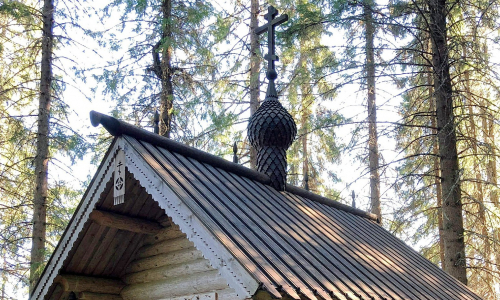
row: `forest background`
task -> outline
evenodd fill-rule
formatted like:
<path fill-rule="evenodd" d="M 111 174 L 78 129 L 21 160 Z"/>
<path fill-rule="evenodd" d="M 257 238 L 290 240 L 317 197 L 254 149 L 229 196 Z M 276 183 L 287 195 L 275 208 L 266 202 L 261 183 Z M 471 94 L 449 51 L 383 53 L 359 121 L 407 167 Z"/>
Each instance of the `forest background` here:
<path fill-rule="evenodd" d="M 499 3 L 494 0 L 463 1 L 427 0 L 331 0 L 237 1 L 171 0 L 58 1 L 0 0 L 0 300 L 27 298 L 29 287 L 37 278 L 69 220 L 110 139 L 105 132 L 89 128 L 88 111 L 93 108 L 152 130 L 156 111 L 160 134 L 231 160 L 235 143 L 239 162 L 254 169 L 255 155 L 246 138 L 246 123 L 264 97 L 266 40 L 251 33 L 271 3 L 291 19 L 278 29 L 278 89 L 281 102 L 295 118 L 299 133 L 288 154 L 288 182 L 331 198 L 378 214 L 383 226 L 486 299 L 500 299 L 500 207 L 497 176 L 499 81 Z"/>

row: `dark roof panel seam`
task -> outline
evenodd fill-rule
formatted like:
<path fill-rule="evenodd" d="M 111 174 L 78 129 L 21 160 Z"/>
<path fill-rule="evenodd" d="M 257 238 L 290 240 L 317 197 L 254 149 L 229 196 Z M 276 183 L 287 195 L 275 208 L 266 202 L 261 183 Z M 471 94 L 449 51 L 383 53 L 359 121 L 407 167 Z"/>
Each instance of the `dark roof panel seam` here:
<path fill-rule="evenodd" d="M 339 262 L 338 263 L 343 266 L 343 269 L 339 268 L 338 265 L 332 262 L 332 266 L 338 270 L 341 274 L 347 278 L 350 276 L 354 276 L 358 278 L 361 278 L 351 273 L 352 271 L 349 267 L 347 267 L 346 263 L 351 265 L 353 268 L 352 263 L 348 262 L 348 259 L 343 256 L 342 255 L 344 262 L 345 263 Z M 355 295 L 360 295 L 364 293 L 362 288 L 358 285 L 360 284 L 352 283 L 358 288 L 349 287 L 350 291 L 351 292 Z M 378 294 L 378 297 L 384 297 L 383 294 L 384 295 L 388 297 L 390 296 L 385 295 L 385 292 L 380 295 L 381 294 L 374 291 L 373 292 L 374 294 Z M 254 189 L 254 191 L 260 195 L 262 197 L 264 192 L 262 189 L 260 193 Z M 368 297 L 372 297 L 374 295 L 369 293 L 364 296 Z M 347 281 L 349 280 L 341 280 L 344 284 L 348 284 Z M 260 189 L 264 188 L 256 184 L 256 186 L 259 186 L 259 190 Z M 350 275 L 347 274 L 346 271 L 352 274 Z M 326 256 L 322 255 L 320 256 L 322 256 L 326 258 Z M 322 265 L 324 263 L 318 262 Z M 358 267 L 355 269 L 359 271 Z M 340 290 L 340 291 L 345 292 L 345 291 Z"/>
<path fill-rule="evenodd" d="M 398 245 L 391 244 L 396 240 L 392 238 L 390 239 L 386 239 L 382 238 L 377 240 L 372 240 L 373 243 L 380 243 L 385 244 L 390 246 L 389 250 L 392 254 L 394 258 L 400 259 L 404 259 L 400 254 L 398 250 L 402 250 L 405 252 L 413 252 L 415 251 L 403 243 Z M 427 277 L 425 281 L 426 284 L 431 283 L 431 286 L 434 281 L 430 278 L 428 276 L 428 273 L 432 273 L 430 268 L 428 272 L 422 272 L 421 268 L 416 268 L 412 271 L 417 271 L 417 273 L 420 273 L 423 277 Z M 425 258 L 418 254 L 414 256 L 416 264 L 419 264 L 425 261 L 428 262 Z M 373 234 L 367 235 L 368 239 L 372 239 Z M 417 276 L 416 279 L 421 281 L 421 276 Z M 374 230 L 378 230 L 374 227 L 370 226 Z M 409 267 L 403 264 L 403 267 L 407 268 Z M 447 297 L 449 295 L 442 295 L 443 297 Z M 455 282 L 451 281 L 450 283 L 456 284 Z M 440 289 L 436 289 L 436 291 L 440 292 Z M 344 217 L 349 218 L 346 214 Z M 359 220 L 354 220 L 355 223 Z M 461 295 L 455 295 L 458 297 Z"/>
<path fill-rule="evenodd" d="M 350 218 L 349 215 L 332 210 L 328 210 L 331 215 L 332 213 L 332 218 L 340 217 L 341 218 L 346 218 L 350 220 L 356 224 L 358 228 L 363 228 L 367 226 L 373 229 L 376 227 L 364 222 L 360 222 L 361 220 L 357 218 Z M 415 285 L 415 281 L 418 282 L 422 282 L 422 287 L 427 286 L 430 281 L 432 286 L 432 280 L 427 280 L 425 284 L 422 281 L 422 276 L 424 277 L 428 275 L 424 273 L 420 276 L 413 277 L 408 281 L 408 285 Z M 367 238 L 372 242 L 369 242 L 373 245 L 379 244 L 384 242 L 383 239 L 373 239 L 374 233 L 367 234 L 369 233 L 363 234 L 364 230 L 359 231 Z M 391 258 L 403 262 L 405 259 L 401 257 L 399 253 L 391 248 L 390 247 L 388 252 L 392 254 Z M 443 299 L 447 299 L 446 295 L 442 294 L 442 291 L 438 289 L 434 289 L 434 294 L 431 299 L 437 299 L 435 298 Z M 417 268 L 412 271 L 410 270 L 408 265 L 402 262 L 399 266 L 411 272 L 417 271 L 418 274 L 421 270 Z M 437 295 L 441 294 L 441 296 Z M 419 258 L 422 259 L 422 257 Z"/>
<path fill-rule="evenodd" d="M 447 273 L 440 268 L 436 266 L 433 263 L 426 259 L 412 248 L 407 245 L 402 241 L 398 238 L 391 234 L 383 228 L 374 228 L 374 230 L 378 231 L 383 238 L 384 236 L 384 240 L 391 244 L 400 246 L 403 250 L 416 260 L 427 272 L 423 273 L 427 276 L 428 273 L 437 273 L 440 279 L 449 284 L 455 286 L 460 287 L 460 289 L 476 299 L 480 299 L 468 287 L 457 281 Z M 455 291 L 455 289 L 450 289 L 450 291 Z M 469 299 L 468 297 L 463 299 Z M 435 266 L 437 269 L 435 270 Z"/>
<path fill-rule="evenodd" d="M 226 227 L 222 225 L 216 220 L 212 217 L 210 217 L 210 222 L 214 222 L 219 230 L 225 234 L 226 238 L 231 239 L 231 242 L 236 244 L 239 251 L 243 251 L 246 258 L 250 260 L 255 267 L 260 271 L 262 275 L 267 276 L 265 277 L 272 280 L 270 281 L 275 281 L 276 285 L 280 285 L 279 281 L 280 280 L 276 281 L 276 276 L 270 278 L 268 277 L 270 274 L 266 273 L 262 268 L 262 263 L 255 260 L 256 258 L 247 251 L 247 247 L 242 246 L 241 243 L 244 240 L 237 241 L 230 237 L 232 236 L 237 238 L 241 238 L 237 235 L 232 235 L 227 232 Z M 178 192 L 188 193 L 188 196 L 179 196 L 183 199 L 191 199 L 198 207 L 204 211 L 203 215 L 211 216 L 211 213 L 205 209 L 196 201 L 197 197 L 196 197 L 184 188 L 182 183 L 178 182 L 178 178 L 170 174 L 171 180 L 175 181 L 179 188 L 173 188 Z M 214 231 L 213 226 L 205 222 L 205 226 L 210 229 L 213 234 L 220 240 L 220 236 Z M 204 218 L 198 213 L 196 213 L 196 209 L 192 211 L 200 218 Z M 254 247 L 248 247 L 258 252 L 260 251 Z M 156 151 L 167 150 L 160 148 L 155 150 Z M 257 259 L 263 258 L 261 256 L 257 256 Z M 230 226 L 234 229 L 231 230 L 235 230 L 235 226 Z M 162 178 L 168 182 L 168 180 L 164 177 Z M 163 170 L 166 171 L 164 164 Z M 248 241 L 244 241 L 244 243 L 248 243 Z M 290 282 L 285 284 L 290 285 Z M 159 155 L 164 158 L 161 154 Z M 224 217 L 220 219 L 225 219 Z M 146 151 L 153 150 L 151 149 Z M 224 243 L 221 241 L 223 245 Z M 172 165 L 169 166 L 173 167 Z M 227 250 L 231 251 L 230 249 Z"/>
<path fill-rule="evenodd" d="M 270 229 L 275 228 L 275 225 L 279 227 L 282 231 L 281 233 L 277 232 L 282 239 L 288 243 L 289 247 L 293 248 L 299 257 L 302 252 L 293 245 L 292 238 L 284 234 L 283 233 L 287 230 L 275 222 L 273 216 L 269 215 L 266 210 L 262 210 L 256 211 L 253 207 L 256 203 L 251 200 L 249 200 L 253 203 L 246 203 L 246 201 L 243 201 L 241 196 L 235 195 L 241 201 L 242 205 L 248 206 L 246 207 L 240 207 L 241 210 L 248 210 L 252 211 L 252 215 L 258 218 L 257 223 L 265 222 Z M 213 175 L 214 180 L 221 180 L 221 178 L 225 178 L 227 180 L 220 182 L 225 188 L 226 186 L 226 190 L 235 190 L 239 191 L 240 195 L 251 196 L 251 193 L 245 193 L 239 187 L 233 184 L 230 188 L 225 172 L 221 171 L 210 166 L 206 166 L 209 170 L 210 174 Z M 322 287 L 322 288 L 326 294 L 330 289 L 323 285 L 322 280 L 315 279 Z M 311 267 L 316 265 L 306 257 L 301 257 L 306 260 Z M 261 213 L 264 214 L 269 218 L 261 218 L 257 216 Z M 313 278 L 316 278 L 317 274 L 309 273 Z M 295 258 L 297 264 L 301 264 L 299 259 Z M 314 286 L 310 285 L 311 290 L 314 290 Z M 308 270 L 305 265 L 304 267 L 306 271 Z M 227 195 L 230 200 L 231 198 L 229 195 Z M 318 273 L 319 269 L 314 272 Z M 213 172 L 220 172 L 217 174 Z M 310 250 L 304 249 L 308 252 Z M 311 252 L 310 254 L 315 257 Z M 214 184 L 218 184 L 215 181 Z M 333 273 L 331 276 L 335 276 Z M 278 245 L 280 243 L 277 241 Z"/>
<path fill-rule="evenodd" d="M 373 236 L 373 233 L 365 233 L 364 226 L 371 226 L 364 222 L 361 222 L 354 227 L 359 229 L 358 233 L 360 237 L 367 236 L 370 240 Z M 402 272 L 400 280 L 404 280 L 410 291 L 414 285 L 414 280 L 420 280 L 420 277 L 414 278 L 415 277 L 408 278 L 408 281 L 403 279 L 407 277 L 406 272 Z M 331 212 L 331 218 L 336 219 L 340 218 L 342 219 L 347 216 L 337 211 L 333 211 L 327 210 L 330 215 Z M 391 260 L 396 258 L 398 262 L 397 256 L 393 256 L 389 257 L 389 256 L 384 255 L 382 256 L 387 262 L 392 262 Z M 407 265 L 402 261 L 403 262 L 397 266 L 404 269 L 409 270 Z M 381 241 L 373 241 L 371 242 L 366 242 L 371 245 L 375 245 Z M 435 295 L 431 295 L 429 299 L 434 299 L 439 296 Z M 421 291 L 418 293 L 422 293 L 427 294 L 423 292 L 417 287 L 417 291 Z M 361 221 L 356 218 L 355 221 Z M 353 222 L 349 221 L 345 220 L 345 222 Z M 348 226 L 343 228 L 348 229 Z M 428 295 L 424 297 L 429 297 Z"/>
<path fill-rule="evenodd" d="M 203 186 L 194 187 L 199 190 L 200 195 L 205 196 L 208 201 L 217 206 L 225 212 L 221 211 L 226 217 L 234 215 L 240 215 L 236 221 L 240 221 L 242 214 L 247 218 L 250 218 L 245 212 L 238 209 L 229 207 L 227 201 L 222 201 L 220 193 L 216 193 L 217 188 L 214 184 L 211 187 L 207 186 L 208 178 L 199 178 L 203 173 L 196 175 L 195 172 L 197 161 L 184 157 L 178 154 L 171 154 L 177 158 L 179 163 L 170 162 L 178 168 L 182 166 L 185 168 L 185 172 L 180 172 L 183 174 L 190 174 L 203 180 L 192 180 L 189 182 L 194 182 L 202 184 Z M 255 237 L 254 242 L 263 242 L 267 250 L 273 253 L 278 260 L 285 259 L 285 260 L 289 257 L 293 259 L 293 257 L 287 254 L 287 252 L 283 250 L 284 256 L 279 255 L 276 251 L 282 247 L 280 242 L 276 241 L 275 237 L 270 236 L 274 233 L 272 231 L 264 230 L 260 224 L 256 223 L 246 224 L 246 227 L 252 231 Z M 201 192 L 200 188 L 205 188 L 207 193 Z M 211 197 L 207 197 L 210 193 L 215 199 L 210 201 Z M 286 267 L 289 263 L 283 261 L 282 265 Z M 255 250 L 260 248 L 254 245 Z M 194 164 L 188 167 L 188 163 Z M 258 230 L 262 235 L 257 234 Z M 259 236 L 260 238 L 263 241 L 259 241 Z M 293 285 L 293 280 L 290 281 Z M 247 225 L 253 225 L 250 227 Z M 164 154 L 167 155 L 166 151 Z M 219 190 L 219 192 L 224 192 Z"/>
<path fill-rule="evenodd" d="M 397 286 L 391 282 L 393 281 L 401 283 L 398 277 L 390 274 L 385 275 L 381 274 L 384 279 L 378 279 L 379 283 L 375 283 L 379 288 L 384 289 L 388 288 L 391 292 L 397 294 L 393 296 L 403 297 L 401 294 L 404 294 L 411 299 L 415 297 L 420 297 L 424 296 L 418 293 L 416 294 L 410 289 L 408 289 L 404 286 Z M 362 245 L 358 245 L 356 241 L 349 241 L 350 237 L 342 233 L 343 229 L 339 228 L 337 229 L 341 233 L 343 237 L 350 245 L 349 249 L 361 249 L 374 257 L 379 256 L 368 249 Z M 376 260 L 372 262 L 365 262 L 370 266 L 375 266 L 381 268 L 388 268 L 388 266 L 381 266 L 379 261 Z M 365 261 L 361 256 L 352 251 L 349 257 L 358 257 L 360 260 Z M 294 201 L 303 201 L 298 197 L 296 195 L 288 194 Z M 367 269 L 367 271 L 375 277 L 378 278 L 378 273 L 375 273 Z M 331 225 L 338 226 L 338 223 L 330 219 Z M 333 227 L 324 225 L 327 229 L 327 231 L 331 231 Z M 317 218 L 312 218 L 313 221 L 318 223 Z M 336 234 L 333 232 L 329 233 L 334 236 Z M 384 287 L 380 284 L 383 283 Z M 375 226 L 379 226 L 378 224 Z"/>
<path fill-rule="evenodd" d="M 328 244 L 332 248 L 328 249 L 323 246 L 320 246 L 328 251 L 333 250 L 352 266 L 348 267 L 345 263 L 339 262 L 348 269 L 353 268 L 359 271 L 359 275 L 355 275 L 361 280 L 364 278 L 369 280 L 373 285 L 379 289 L 378 291 L 372 288 L 373 292 L 377 294 L 381 297 L 401 297 L 398 294 L 398 290 L 394 288 L 389 289 L 389 293 L 383 290 L 386 288 L 383 280 L 378 279 L 378 275 L 370 270 L 371 264 L 365 264 L 363 260 L 354 260 L 354 264 L 352 260 L 348 259 L 357 255 L 357 254 L 353 252 L 349 253 L 345 248 L 330 244 L 329 240 L 324 238 L 323 235 L 316 235 L 315 231 L 321 231 L 321 224 L 317 223 L 319 219 L 316 218 L 308 220 L 305 218 L 297 211 L 295 206 L 292 207 L 289 203 L 286 202 L 282 204 L 288 211 L 296 215 L 296 217 L 301 219 L 301 224 L 320 240 L 324 243 L 319 244 L 321 245 Z M 336 239 L 334 233 L 331 233 L 330 237 Z M 285 195 L 292 195 L 285 192 Z M 291 199 L 287 198 L 285 199 L 289 200 Z M 309 226 L 313 226 L 310 229 Z"/>

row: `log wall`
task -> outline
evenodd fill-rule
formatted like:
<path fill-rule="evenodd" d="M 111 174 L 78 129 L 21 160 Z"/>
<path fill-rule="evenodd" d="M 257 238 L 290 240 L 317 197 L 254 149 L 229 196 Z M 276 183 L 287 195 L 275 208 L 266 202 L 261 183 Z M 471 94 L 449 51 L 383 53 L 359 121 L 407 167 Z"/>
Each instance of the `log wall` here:
<path fill-rule="evenodd" d="M 124 300 L 189 300 L 193 299 L 206 300 L 234 300 L 238 299 L 233 289 L 229 288 L 226 282 L 202 255 L 200 251 L 196 250 L 193 245 L 180 230 L 174 225 L 163 229 L 154 235 L 147 236 L 143 246 L 138 252 L 134 260 L 128 266 L 122 280 L 127 284 L 120 293 Z"/>

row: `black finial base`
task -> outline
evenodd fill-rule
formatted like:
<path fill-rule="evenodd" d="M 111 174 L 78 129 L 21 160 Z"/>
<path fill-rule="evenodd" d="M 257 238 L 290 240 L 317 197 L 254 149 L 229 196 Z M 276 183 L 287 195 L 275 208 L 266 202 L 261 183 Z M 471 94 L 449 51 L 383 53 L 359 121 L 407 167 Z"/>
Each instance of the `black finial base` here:
<path fill-rule="evenodd" d="M 270 178 L 272 187 L 279 191 L 284 191 L 286 183 L 286 170 L 287 166 L 286 153 L 286 149 L 279 147 L 274 147 L 263 147 L 258 150 L 257 159 L 257 170 L 262 173 L 267 174 Z"/>

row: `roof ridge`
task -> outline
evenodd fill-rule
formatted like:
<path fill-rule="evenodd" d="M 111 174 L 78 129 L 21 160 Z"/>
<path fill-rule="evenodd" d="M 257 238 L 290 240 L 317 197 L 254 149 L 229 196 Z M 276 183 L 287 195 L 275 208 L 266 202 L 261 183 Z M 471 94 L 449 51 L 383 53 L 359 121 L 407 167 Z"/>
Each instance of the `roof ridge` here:
<path fill-rule="evenodd" d="M 236 163 L 231 162 L 222 158 L 206 152 L 140 128 L 118 119 L 92 110 L 90 113 L 91 124 L 96 128 L 100 123 L 111 135 L 116 136 L 126 135 L 145 142 L 155 145 L 191 158 L 197 159 L 199 161 L 235 174 L 264 184 L 269 185 L 271 181 L 269 176 Z M 334 208 L 375 221 L 379 222 L 376 215 L 341 203 L 333 200 L 313 193 L 292 185 L 286 184 L 285 191 Z"/>

